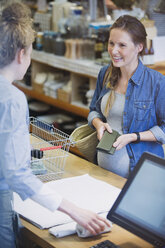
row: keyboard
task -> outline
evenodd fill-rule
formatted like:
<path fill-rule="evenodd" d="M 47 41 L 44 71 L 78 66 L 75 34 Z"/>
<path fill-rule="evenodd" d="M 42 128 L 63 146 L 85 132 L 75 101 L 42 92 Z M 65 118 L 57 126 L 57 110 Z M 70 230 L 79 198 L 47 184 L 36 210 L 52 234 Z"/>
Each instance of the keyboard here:
<path fill-rule="evenodd" d="M 106 241 L 103 241 L 95 245 L 90 247 L 91 248 L 121 248 L 110 241 L 108 240 L 104 240 Z"/>

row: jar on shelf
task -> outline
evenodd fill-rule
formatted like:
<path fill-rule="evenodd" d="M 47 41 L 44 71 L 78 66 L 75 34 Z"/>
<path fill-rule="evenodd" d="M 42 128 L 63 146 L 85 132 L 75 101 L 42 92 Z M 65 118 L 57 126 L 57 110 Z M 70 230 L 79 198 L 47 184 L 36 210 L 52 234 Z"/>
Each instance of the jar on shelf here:
<path fill-rule="evenodd" d="M 86 18 L 84 18 L 82 10 L 83 10 L 82 7 L 71 7 L 70 12 L 69 18 L 67 19 L 66 24 L 66 33 L 68 38 L 82 38 L 87 35 L 88 31 L 88 24 Z"/>
<path fill-rule="evenodd" d="M 154 41 L 150 40 L 150 45 L 149 52 L 150 60 L 150 64 L 154 64 L 155 60 L 154 59 L 154 53 L 153 42 Z"/>
<path fill-rule="evenodd" d="M 55 40 L 57 36 L 57 34 L 55 32 L 51 31 L 45 31 L 43 35 L 43 50 L 48 53 L 53 53 L 53 49 L 55 48 L 53 48 Z"/>
<path fill-rule="evenodd" d="M 85 38 L 87 39 L 83 40 L 82 45 L 82 58 L 92 60 L 96 59 L 95 58 L 95 40 L 91 38 Z"/>
<path fill-rule="evenodd" d="M 48 52 L 49 48 L 49 31 L 44 31 L 43 36 L 43 50 L 46 52 Z"/>
<path fill-rule="evenodd" d="M 64 56 L 65 52 L 66 48 L 65 50 L 65 41 L 61 35 L 59 34 L 58 34 L 54 41 L 53 47 L 53 51 L 55 55 Z"/>
<path fill-rule="evenodd" d="M 103 33 L 100 31 L 98 31 L 98 32 L 95 44 L 95 58 L 97 59 L 98 58 L 102 58 L 102 54 L 104 51 L 104 42 Z"/>
<path fill-rule="evenodd" d="M 36 38 L 35 41 L 35 49 L 39 51 L 43 50 L 43 32 L 37 32 Z"/>

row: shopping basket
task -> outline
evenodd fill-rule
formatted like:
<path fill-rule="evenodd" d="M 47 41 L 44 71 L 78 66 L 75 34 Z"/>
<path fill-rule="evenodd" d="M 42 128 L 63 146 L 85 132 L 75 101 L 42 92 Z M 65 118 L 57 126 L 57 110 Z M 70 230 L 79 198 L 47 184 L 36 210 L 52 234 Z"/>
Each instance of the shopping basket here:
<path fill-rule="evenodd" d="M 33 172 L 40 180 L 44 182 L 53 180 L 60 179 L 64 171 L 65 164 L 68 154 L 70 146 L 75 144 L 69 137 L 69 135 L 59 130 L 53 126 L 34 117 L 30 117 L 30 122 L 29 128 L 31 144 L 31 161 L 30 165 Z"/>

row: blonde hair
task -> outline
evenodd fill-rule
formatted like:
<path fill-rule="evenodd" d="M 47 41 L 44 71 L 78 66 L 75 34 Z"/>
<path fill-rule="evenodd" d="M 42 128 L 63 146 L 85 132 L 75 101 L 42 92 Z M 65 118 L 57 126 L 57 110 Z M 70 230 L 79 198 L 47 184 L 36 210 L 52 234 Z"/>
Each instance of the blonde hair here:
<path fill-rule="evenodd" d="M 115 67 L 111 64 L 111 69 L 109 73 L 106 85 L 107 86 L 105 87 L 110 89 L 110 94 L 107 101 L 105 109 L 104 114 L 106 117 L 108 116 L 109 112 L 112 107 L 115 100 L 115 89 L 117 85 L 117 83 L 119 79 L 121 74 L 120 69 Z"/>
<path fill-rule="evenodd" d="M 29 8 L 24 4 L 19 2 L 13 2 L 5 7 L 2 11 L 0 19 L 0 68 L 2 68 L 11 63 L 15 58 L 16 54 L 19 49 L 25 49 L 26 52 L 26 50 L 33 42 L 35 37 L 35 33 L 32 27 L 32 23 L 31 12 Z"/>

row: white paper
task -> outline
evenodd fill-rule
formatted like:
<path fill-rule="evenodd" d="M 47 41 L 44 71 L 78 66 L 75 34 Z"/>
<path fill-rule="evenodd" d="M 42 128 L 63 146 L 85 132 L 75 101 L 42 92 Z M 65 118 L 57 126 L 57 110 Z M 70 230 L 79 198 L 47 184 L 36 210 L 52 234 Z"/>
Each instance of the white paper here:
<path fill-rule="evenodd" d="M 50 233 L 56 237 L 59 238 L 74 234 L 76 233 L 76 222 L 69 222 L 71 223 L 64 224 L 50 228 L 49 230 L 49 234 Z"/>
<path fill-rule="evenodd" d="M 86 175 L 68 178 L 58 180 L 50 182 L 48 182 L 49 186 L 50 187 L 55 190 L 68 200 L 73 202 L 80 207 L 88 209 L 98 213 L 106 212 L 110 209 L 117 197 L 120 192 L 120 189 L 106 183 L 100 180 L 98 180 L 86 174 Z M 15 192 L 14 195 L 14 210 L 27 219 L 42 229 L 47 228 L 66 223 L 74 221 L 67 215 L 61 212 L 57 211 L 53 213 L 30 199 L 23 201 L 21 199 Z"/>

